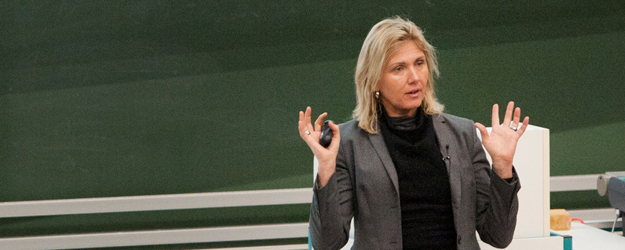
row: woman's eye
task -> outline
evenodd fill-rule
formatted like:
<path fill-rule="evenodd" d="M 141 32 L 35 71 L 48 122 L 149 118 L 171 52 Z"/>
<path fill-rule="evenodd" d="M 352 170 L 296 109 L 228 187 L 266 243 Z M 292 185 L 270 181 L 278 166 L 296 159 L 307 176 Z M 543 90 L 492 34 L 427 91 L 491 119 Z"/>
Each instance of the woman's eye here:
<path fill-rule="evenodd" d="M 394 67 L 394 71 L 398 71 L 397 72 L 402 70 L 404 68 L 400 67 L 396 67 L 395 69 Z"/>

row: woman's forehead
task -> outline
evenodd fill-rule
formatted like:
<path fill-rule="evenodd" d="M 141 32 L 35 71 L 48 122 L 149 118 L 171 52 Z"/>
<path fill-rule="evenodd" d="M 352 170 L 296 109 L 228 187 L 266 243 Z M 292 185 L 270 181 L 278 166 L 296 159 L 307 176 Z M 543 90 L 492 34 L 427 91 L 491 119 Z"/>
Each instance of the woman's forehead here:
<path fill-rule="evenodd" d="M 426 55 L 424 53 L 417 45 L 413 40 L 407 40 L 409 41 L 404 41 L 399 44 L 390 50 L 389 51 L 388 64 L 393 63 L 400 62 L 408 60 L 413 60 Z"/>

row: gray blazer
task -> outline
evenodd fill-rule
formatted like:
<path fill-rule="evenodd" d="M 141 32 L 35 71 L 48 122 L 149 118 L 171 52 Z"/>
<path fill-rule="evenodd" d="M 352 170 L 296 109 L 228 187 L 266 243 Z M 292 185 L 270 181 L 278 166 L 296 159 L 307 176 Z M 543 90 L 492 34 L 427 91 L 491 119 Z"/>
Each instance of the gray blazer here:
<path fill-rule="evenodd" d="M 340 125 L 341 137 L 340 147 L 337 157 L 336 171 L 322 189 L 316 183 L 310 214 L 310 231 L 313 247 L 317 250 L 328 250 L 339 249 L 347 243 L 350 227 L 350 220 L 354 217 L 355 236 L 353 249 L 378 249 L 383 250 L 402 249 L 401 216 L 400 200 L 397 174 L 381 133 L 371 134 L 358 127 L 357 121 L 353 120 Z M 480 250 L 475 233 L 476 229 L 483 241 L 499 248 L 506 247 L 511 242 L 516 224 L 518 205 L 517 193 L 521 187 L 516 175 L 510 184 L 492 172 L 472 121 L 447 114 L 433 116 L 434 127 L 449 175 L 455 227 L 457 232 L 457 249 Z"/>

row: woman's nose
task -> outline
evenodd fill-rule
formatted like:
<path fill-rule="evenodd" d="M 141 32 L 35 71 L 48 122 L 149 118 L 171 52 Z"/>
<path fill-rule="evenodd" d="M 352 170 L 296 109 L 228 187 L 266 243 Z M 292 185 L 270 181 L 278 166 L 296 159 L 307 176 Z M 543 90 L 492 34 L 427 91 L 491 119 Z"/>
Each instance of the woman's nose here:
<path fill-rule="evenodd" d="M 420 80 L 419 77 L 419 75 L 417 73 L 417 69 L 414 67 L 410 67 L 408 74 L 409 74 L 409 79 L 408 79 L 412 84 L 412 82 L 416 82 Z"/>

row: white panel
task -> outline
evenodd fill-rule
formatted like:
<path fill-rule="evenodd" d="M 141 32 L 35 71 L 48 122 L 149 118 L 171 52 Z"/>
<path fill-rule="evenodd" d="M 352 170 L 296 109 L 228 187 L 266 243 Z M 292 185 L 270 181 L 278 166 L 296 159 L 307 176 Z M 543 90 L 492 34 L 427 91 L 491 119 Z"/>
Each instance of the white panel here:
<path fill-rule="evenodd" d="M 610 222 L 614 221 L 619 211 L 614 208 L 602 208 L 598 209 L 585 209 L 571 210 L 567 210 L 570 214 L 572 218 L 580 218 L 586 222 L 593 221 L 603 221 Z"/>
<path fill-rule="evenodd" d="M 597 190 L 597 181 L 600 174 L 592 174 L 588 175 L 582 175 L 560 176 L 552 176 L 550 179 L 550 192 L 567 191 L 593 190 Z"/>
<path fill-rule="evenodd" d="M 102 233 L 71 235 L 45 236 L 12 238 L 0 239 L 0 250 L 62 249 L 71 249 L 105 247 L 134 246 L 191 243 L 254 240 L 274 239 L 301 238 L 308 236 L 308 223 L 296 223 L 290 224 L 230 227 L 168 230 L 141 231 L 117 233 Z"/>
<path fill-rule="evenodd" d="M 229 207 L 273 205 L 300 204 L 310 203 L 313 195 L 311 188 L 302 188 L 298 189 L 286 189 L 266 190 L 223 192 L 164 195 L 157 195 L 122 197 L 92 198 L 78 199 L 13 202 L 0 202 L 0 218 L 74 214 L 83 214 L 121 212 L 165 210 Z"/>
<path fill-rule="evenodd" d="M 550 188 L 551 190 L 550 183 L 550 135 L 548 129 L 544 129 L 542 134 L 543 138 L 543 176 L 544 186 L 543 195 L 544 193 L 543 202 L 543 207 L 544 211 L 543 216 L 543 236 L 546 237 L 550 236 Z"/>

